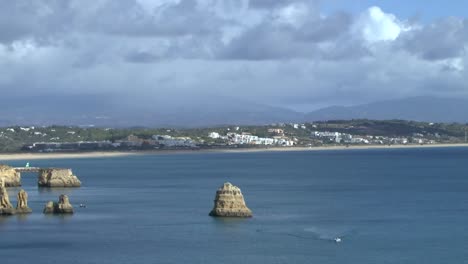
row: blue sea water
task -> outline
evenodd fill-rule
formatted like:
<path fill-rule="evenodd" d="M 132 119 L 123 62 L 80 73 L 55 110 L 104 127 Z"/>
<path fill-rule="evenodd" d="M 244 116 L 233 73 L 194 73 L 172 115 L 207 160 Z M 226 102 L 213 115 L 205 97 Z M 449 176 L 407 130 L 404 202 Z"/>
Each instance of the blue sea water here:
<path fill-rule="evenodd" d="M 27 216 L 0 217 L 0 263 L 97 263 L 101 264 L 140 263 L 357 263 L 468 263 L 468 148 L 435 148 L 430 149 L 356 150 L 303 152 L 223 153 L 148 155 L 109 158 L 41 160 L 31 162 L 33 166 L 56 167 L 71 167 L 83 182 L 83 187 L 75 189 L 37 189 L 35 174 L 23 174 L 23 188 L 29 193 L 29 205 L 35 212 Z M 216 189 L 227 180 L 241 187 L 248 205 L 255 214 L 252 219 L 226 219 L 209 217 Z M 47 216 L 42 214 L 42 209 L 47 200 L 57 200 L 61 193 L 68 194 L 76 210 L 73 216 Z M 9 188 L 10 200 L 15 201 L 18 188 Z M 13 161 L 10 165 L 22 165 L 27 161 Z M 334 237 L 342 237 L 342 243 L 333 242 Z M 87 204 L 87 208 L 78 208 L 79 203 Z"/>

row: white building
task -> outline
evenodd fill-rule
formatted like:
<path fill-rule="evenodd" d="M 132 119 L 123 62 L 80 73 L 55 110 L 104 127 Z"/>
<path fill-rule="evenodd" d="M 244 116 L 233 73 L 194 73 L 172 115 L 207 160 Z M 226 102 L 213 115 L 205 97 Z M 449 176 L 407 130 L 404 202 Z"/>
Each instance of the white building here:
<path fill-rule="evenodd" d="M 293 141 L 283 137 L 265 138 L 259 137 L 254 135 L 246 134 L 228 133 L 227 137 L 230 143 L 233 144 L 241 144 L 262 145 L 273 145 L 290 146 L 295 145 Z"/>
<path fill-rule="evenodd" d="M 191 138 L 187 137 L 172 137 L 168 135 L 155 135 L 154 134 L 153 139 L 158 142 L 158 143 L 167 147 L 190 147 L 194 148 L 197 147 L 195 143 Z"/>
<path fill-rule="evenodd" d="M 214 139 L 217 139 L 221 137 L 219 133 L 216 132 L 212 132 L 207 136 Z"/>
<path fill-rule="evenodd" d="M 352 138 L 349 143 L 356 144 L 368 144 L 370 143 L 369 140 L 362 138 Z"/>
<path fill-rule="evenodd" d="M 324 132 L 314 131 L 311 136 L 315 138 L 325 139 L 331 141 L 333 141 L 337 143 L 341 143 L 342 137 L 343 134 L 339 132 L 330 132 L 326 131 Z"/>

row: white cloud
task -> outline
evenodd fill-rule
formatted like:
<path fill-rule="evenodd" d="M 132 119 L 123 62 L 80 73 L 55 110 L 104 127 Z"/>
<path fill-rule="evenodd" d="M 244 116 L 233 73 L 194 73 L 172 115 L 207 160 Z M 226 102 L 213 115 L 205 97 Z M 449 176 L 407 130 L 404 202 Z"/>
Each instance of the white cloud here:
<path fill-rule="evenodd" d="M 167 6 L 179 4 L 181 0 L 137 0 L 135 1 L 143 7 L 150 13 L 151 13 L 155 10 L 162 7 Z"/>
<path fill-rule="evenodd" d="M 462 58 L 450 58 L 452 59 L 448 59 L 442 60 L 438 63 L 441 64 L 443 68 L 444 69 L 456 72 L 463 72 L 465 68 L 464 66 L 464 62 Z"/>
<path fill-rule="evenodd" d="M 398 20 L 395 15 L 383 12 L 379 7 L 373 6 L 360 15 L 356 22 L 354 26 L 354 31 L 360 33 L 365 40 L 371 43 L 380 41 L 384 41 L 395 40 L 405 28 L 404 29 L 403 23 Z"/>
<path fill-rule="evenodd" d="M 293 3 L 286 6 L 280 8 L 275 11 L 273 15 L 277 22 L 280 23 L 291 25 L 297 27 L 301 26 L 306 20 L 310 15 L 308 6 L 306 4 L 302 3 Z"/>

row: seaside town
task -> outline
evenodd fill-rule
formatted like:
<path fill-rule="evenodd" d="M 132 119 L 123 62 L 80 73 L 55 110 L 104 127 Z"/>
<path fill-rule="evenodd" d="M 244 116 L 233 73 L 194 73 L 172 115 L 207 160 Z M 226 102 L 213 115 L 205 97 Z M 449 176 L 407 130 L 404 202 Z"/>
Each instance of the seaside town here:
<path fill-rule="evenodd" d="M 92 151 L 157 150 L 197 150 L 201 149 L 266 148 L 314 147 L 339 146 L 372 145 L 424 145 L 458 143 L 463 143 L 467 141 L 467 130 L 465 125 L 459 124 L 427 123 L 395 120 L 391 121 L 352 120 L 354 121 L 335 121 L 308 123 L 303 124 L 295 123 L 278 123 L 261 126 L 232 126 L 208 128 L 178 129 L 157 129 L 141 128 L 129 129 L 55 126 L 49 127 L 21 126 L 0 128 L 0 152 L 69 152 Z"/>

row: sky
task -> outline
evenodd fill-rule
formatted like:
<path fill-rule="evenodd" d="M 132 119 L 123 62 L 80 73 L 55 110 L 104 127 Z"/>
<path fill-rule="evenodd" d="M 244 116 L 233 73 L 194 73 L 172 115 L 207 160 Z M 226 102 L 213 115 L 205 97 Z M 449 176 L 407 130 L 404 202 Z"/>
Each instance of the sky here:
<path fill-rule="evenodd" d="M 449 16 L 464 17 L 468 17 L 468 4 L 466 1 L 456 0 L 449 1 L 433 0 L 355 0 L 328 0 L 321 2 L 324 12 L 329 12 L 338 11 L 338 10 L 351 12 L 357 14 L 372 6 L 377 6 L 397 16 L 402 19 L 417 19 L 421 22 L 429 23 L 435 20 L 444 18 Z"/>
<path fill-rule="evenodd" d="M 202 102 L 226 98 L 307 111 L 330 105 L 353 105 L 387 99 L 426 96 L 468 98 L 467 46 L 468 42 L 468 5 L 467 1 L 403 0 L 204 0 L 15 0 L 0 0 L 0 89 L 3 97 L 62 95 L 103 95 L 125 104 L 157 105 L 170 107 L 173 101 L 191 101 Z"/>

